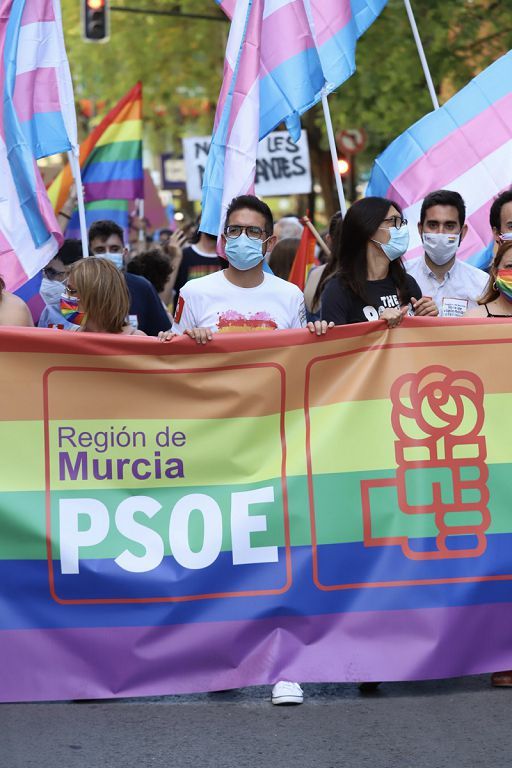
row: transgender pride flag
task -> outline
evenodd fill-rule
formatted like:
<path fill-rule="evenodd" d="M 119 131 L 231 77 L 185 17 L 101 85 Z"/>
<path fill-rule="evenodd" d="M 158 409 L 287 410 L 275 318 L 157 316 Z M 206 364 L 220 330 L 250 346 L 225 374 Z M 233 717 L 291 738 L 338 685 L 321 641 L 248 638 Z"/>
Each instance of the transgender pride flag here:
<path fill-rule="evenodd" d="M 0 104 L 0 272 L 9 290 L 15 290 L 32 278 L 55 254 L 62 237 L 36 164 L 37 158 L 77 148 L 75 111 L 71 79 L 64 44 L 59 0 L 0 0 L 0 85 L 2 92 Z"/>
<path fill-rule="evenodd" d="M 469 230 L 459 249 L 458 255 L 478 267 L 487 267 L 492 251 L 492 235 L 489 223 L 489 211 L 494 197 L 512 184 L 512 50 L 486 69 L 438 110 L 425 116 L 394 141 L 375 162 L 368 188 L 367 194 L 387 197 L 396 201 L 403 207 L 410 224 L 410 249 L 405 258 L 415 258 L 423 253 L 416 225 L 419 220 L 422 200 L 431 191 L 443 188 L 458 191 L 466 201 Z"/>
<path fill-rule="evenodd" d="M 202 230 L 217 235 L 227 207 L 234 196 L 253 191 L 258 141 L 262 139 L 280 123 L 285 122 L 294 140 L 300 136 L 300 115 L 341 84 L 355 71 L 355 52 L 357 40 L 376 18 L 388 0 L 236 0 L 222 0 L 219 4 L 232 20 L 226 54 L 223 83 L 218 103 L 210 152 L 204 178 Z"/>

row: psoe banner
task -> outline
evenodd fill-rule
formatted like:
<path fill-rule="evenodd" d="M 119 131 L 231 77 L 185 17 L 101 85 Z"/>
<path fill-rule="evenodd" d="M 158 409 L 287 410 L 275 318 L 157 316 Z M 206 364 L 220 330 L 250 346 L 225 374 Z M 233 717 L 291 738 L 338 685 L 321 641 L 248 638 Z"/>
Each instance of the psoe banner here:
<path fill-rule="evenodd" d="M 512 668 L 512 519 L 510 505 L 512 354 L 512 325 L 506 321 L 410 319 L 400 329 L 386 330 L 380 321 L 333 329 L 319 339 L 305 330 L 216 336 L 204 349 L 185 337 L 163 344 L 154 339 L 20 329 L 0 331 L 0 697 L 7 701 L 153 695 L 232 688 L 287 679 L 306 681 L 401 680 L 461 675 Z"/>
<path fill-rule="evenodd" d="M 255 187 L 256 194 L 262 197 L 268 197 L 310 193 L 312 187 L 310 159 L 307 132 L 303 130 L 298 142 L 294 143 L 287 131 L 272 132 L 259 143 L 256 166 Z M 211 141 L 211 136 L 183 138 L 183 152 L 186 170 L 187 196 L 189 200 L 201 200 L 203 177 Z"/>

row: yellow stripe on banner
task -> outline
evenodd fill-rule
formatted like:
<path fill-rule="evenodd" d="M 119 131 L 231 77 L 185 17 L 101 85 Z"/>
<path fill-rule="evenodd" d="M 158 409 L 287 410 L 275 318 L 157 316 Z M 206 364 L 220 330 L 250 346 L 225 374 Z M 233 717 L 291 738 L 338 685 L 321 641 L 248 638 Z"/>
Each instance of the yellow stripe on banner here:
<path fill-rule="evenodd" d="M 323 474 L 396 469 L 395 444 L 397 438 L 391 424 L 392 403 L 388 400 L 355 401 L 314 408 L 310 410 L 312 467 L 315 474 Z M 480 434 L 485 437 L 488 464 L 499 464 L 512 463 L 512 444 L 509 437 L 512 430 L 512 411 L 509 407 L 512 395 L 505 393 L 484 396 L 485 421 Z M 460 433 L 469 432 L 474 422 L 474 414 L 468 408 Z M 462 445 L 456 458 L 471 457 L 472 447 Z M 420 438 L 420 431 L 411 432 L 411 437 Z"/>
<path fill-rule="evenodd" d="M 129 141 L 136 141 L 142 139 L 142 120 L 129 120 L 109 126 L 95 145 L 97 147 L 106 145 L 114 142 Z"/>

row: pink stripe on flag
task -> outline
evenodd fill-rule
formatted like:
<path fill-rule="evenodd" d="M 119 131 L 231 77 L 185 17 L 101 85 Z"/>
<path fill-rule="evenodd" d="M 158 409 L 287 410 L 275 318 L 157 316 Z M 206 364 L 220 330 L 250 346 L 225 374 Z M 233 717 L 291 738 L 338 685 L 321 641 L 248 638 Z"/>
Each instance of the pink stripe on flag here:
<path fill-rule="evenodd" d="M 28 277 L 14 251 L 0 229 L 0 275 L 7 286 L 17 285 L 21 285 L 27 281 Z"/>
<path fill-rule="evenodd" d="M 217 128 L 221 118 L 229 91 L 234 73 L 227 60 L 225 59 L 223 79 L 215 116 L 214 129 L 214 133 Z"/>
<path fill-rule="evenodd" d="M 17 75 L 13 102 L 20 122 L 29 121 L 35 113 L 60 112 L 60 106 L 57 73 L 54 68 L 43 68 Z"/>
<path fill-rule="evenodd" d="M 386 196 L 391 197 L 403 207 L 407 207 L 413 201 L 420 200 L 429 190 L 444 188 L 472 167 L 510 140 L 510 124 L 512 120 L 512 93 L 501 99 L 467 123 L 454 131 L 430 149 L 393 181 Z"/>
<path fill-rule="evenodd" d="M 341 31 L 352 19 L 352 12 L 350 0 L 313 0 L 312 4 L 312 11 L 316 32 L 317 44 L 321 46 Z"/>
<path fill-rule="evenodd" d="M 261 66 L 260 77 L 264 77 L 270 72 L 278 67 L 286 61 L 306 50 L 314 47 L 315 43 L 309 31 L 309 24 L 303 3 L 295 2 L 282 7 L 264 19 L 261 36 Z"/>
<path fill-rule="evenodd" d="M 232 99 L 227 136 L 228 142 L 234 124 L 254 84 L 258 80 L 260 63 L 260 50 L 262 27 L 262 19 L 264 0 L 254 0 L 251 10 L 243 46 L 243 51 L 240 57 Z M 247 126 L 248 132 L 256 132 L 256 147 L 258 142 L 258 119 Z"/>
<path fill-rule="evenodd" d="M 44 21 L 55 21 L 54 9 L 52 0 L 27 0 L 22 17 L 22 26 L 32 23 Z"/>

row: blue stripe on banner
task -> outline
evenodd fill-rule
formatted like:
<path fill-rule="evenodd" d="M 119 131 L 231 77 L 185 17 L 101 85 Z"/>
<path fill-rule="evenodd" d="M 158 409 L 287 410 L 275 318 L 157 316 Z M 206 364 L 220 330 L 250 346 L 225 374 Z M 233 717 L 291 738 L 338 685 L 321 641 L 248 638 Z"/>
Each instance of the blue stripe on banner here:
<path fill-rule="evenodd" d="M 82 173 L 82 180 L 84 184 L 92 183 L 116 181 L 138 179 L 143 177 L 142 158 L 129 160 L 93 162 L 84 169 Z"/>
<path fill-rule="evenodd" d="M 35 157 L 44 157 L 62 152 L 71 148 L 71 144 L 68 140 L 64 147 L 63 136 L 67 136 L 65 125 L 62 116 L 61 112 L 47 112 L 45 113 L 36 113 L 31 120 L 22 122 L 20 126 L 26 141 Z"/>
<path fill-rule="evenodd" d="M 273 615 L 314 615 L 347 612 L 400 610 L 510 602 L 512 581 L 476 582 L 321 591 L 315 586 L 312 579 L 311 547 L 302 546 L 292 549 L 292 585 L 285 594 L 213 599 L 176 603 L 65 605 L 54 602 L 49 593 L 46 560 L 16 561 L 0 561 L 0 580 L 2 584 L 1 629 L 48 627 L 143 626 L 253 619 Z M 473 576 L 512 572 L 512 534 L 493 534 L 488 536 L 488 548 L 482 558 L 433 562 L 405 561 L 398 548 L 367 548 L 361 543 L 320 546 L 318 551 L 320 577 L 328 584 L 342 581 L 345 574 L 347 582 L 354 583 L 359 579 L 386 580 L 472 575 Z M 265 573 L 266 566 L 241 566 L 234 582 L 231 552 L 220 554 L 214 573 L 233 589 L 250 589 L 261 576 L 261 589 L 269 583 Z M 81 561 L 81 568 L 86 568 L 90 587 L 106 590 L 103 581 L 108 578 L 111 589 L 119 589 L 121 580 L 130 576 L 109 561 Z M 192 577 L 208 591 L 216 584 L 211 567 Z M 173 569 L 164 568 L 159 577 L 162 585 L 168 589 L 165 579 Z M 70 582 L 83 576 L 67 576 Z M 433 541 L 423 543 L 424 547 L 431 548 Z M 281 564 L 285 554 L 280 550 L 279 559 Z M 143 584 L 142 574 L 136 577 Z"/>
<path fill-rule="evenodd" d="M 394 140 L 381 156 L 376 160 L 366 195 L 385 195 L 389 185 L 413 163 L 434 146 L 463 125 L 488 109 L 495 103 L 510 93 L 510 82 L 512 78 L 512 50 L 485 70 L 435 112 L 429 113 L 414 124 L 403 134 Z"/>
<path fill-rule="evenodd" d="M 35 246 L 40 247 L 50 239 L 51 234 L 48 230 L 38 204 L 37 195 L 34 157 L 27 144 L 14 107 L 13 98 L 16 80 L 16 72 L 17 54 L 21 22 L 26 0 L 14 0 L 10 12 L 5 35 L 4 52 L 5 82 L 3 98 L 3 110 L 5 138 L 8 160 L 17 192 L 22 212 L 29 228 Z"/>

